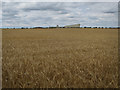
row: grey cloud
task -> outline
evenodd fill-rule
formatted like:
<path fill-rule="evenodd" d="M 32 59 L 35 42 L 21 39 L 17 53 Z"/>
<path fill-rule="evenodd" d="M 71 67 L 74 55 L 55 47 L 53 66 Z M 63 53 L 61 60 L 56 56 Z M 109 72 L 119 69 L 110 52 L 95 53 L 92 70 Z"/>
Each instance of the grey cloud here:
<path fill-rule="evenodd" d="M 106 13 L 117 13 L 114 11 L 105 11 L 107 12 L 103 12 Z"/>
<path fill-rule="evenodd" d="M 74 16 L 70 16 L 69 18 L 76 18 Z"/>
<path fill-rule="evenodd" d="M 18 13 L 16 12 L 11 12 L 7 11 L 9 12 L 3 12 L 2 15 L 2 19 L 5 20 L 13 20 L 21 18 L 18 16 L 17 17 Z"/>
<path fill-rule="evenodd" d="M 99 19 L 96 17 L 87 17 L 90 19 L 95 20 Z"/>
<path fill-rule="evenodd" d="M 63 10 L 60 8 L 48 7 L 33 7 L 29 8 L 23 8 L 24 11 L 28 11 L 41 10 L 47 10 L 54 11 Z"/>
<path fill-rule="evenodd" d="M 16 4 L 18 3 L 7 3 L 3 2 L 2 7 L 2 18 L 3 22 L 5 20 L 14 20 L 19 18 L 18 14 L 19 12 L 20 11 L 16 8 Z"/>
<path fill-rule="evenodd" d="M 62 3 L 37 3 L 39 4 L 35 4 L 31 6 L 29 6 L 22 8 L 22 10 L 27 11 L 34 11 L 35 9 L 35 11 L 39 10 L 40 12 L 40 10 L 45 11 L 43 10 L 53 11 L 57 11 L 64 10 L 64 7 L 62 7 Z"/>
<path fill-rule="evenodd" d="M 110 25 L 108 26 L 116 25 L 116 21 L 113 19 L 117 18 L 116 9 L 117 8 L 115 3 L 88 3 L 90 2 L 84 3 L 73 3 L 75 2 L 67 3 L 69 2 L 65 3 L 50 2 L 46 3 L 46 2 L 44 3 L 3 3 L 3 15 L 2 13 L 3 19 L 3 25 L 6 26 L 45 26 L 56 26 L 56 24 L 61 25 L 72 24 L 77 23 L 75 24 L 79 23 L 83 26 L 86 25 L 91 26 L 95 25 L 93 26 L 99 25 L 103 26 Z M 108 20 L 109 18 L 109 22 Z M 99 21 L 96 21 L 97 20 Z"/>
<path fill-rule="evenodd" d="M 62 14 L 66 14 L 70 12 L 66 10 L 62 10 L 64 11 L 60 11 L 57 13 Z"/>

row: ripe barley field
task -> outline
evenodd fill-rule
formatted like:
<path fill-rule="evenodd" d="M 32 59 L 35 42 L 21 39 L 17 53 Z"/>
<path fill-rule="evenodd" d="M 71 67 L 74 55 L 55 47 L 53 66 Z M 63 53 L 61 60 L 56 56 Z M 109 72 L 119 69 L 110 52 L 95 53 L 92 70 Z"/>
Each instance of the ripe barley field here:
<path fill-rule="evenodd" d="M 118 86 L 118 30 L 116 29 L 89 29 L 67 28 L 61 29 L 57 28 L 59 29 L 18 29 L 2 30 L 2 65 L 2 87 L 5 88 L 117 88 Z"/>

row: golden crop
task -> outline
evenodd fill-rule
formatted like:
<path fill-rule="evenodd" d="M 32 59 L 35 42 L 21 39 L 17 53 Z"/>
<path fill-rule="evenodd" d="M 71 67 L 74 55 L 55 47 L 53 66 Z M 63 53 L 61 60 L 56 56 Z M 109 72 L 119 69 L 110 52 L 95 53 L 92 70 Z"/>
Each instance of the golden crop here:
<path fill-rule="evenodd" d="M 89 29 L 67 28 L 61 29 L 57 28 L 59 29 L 25 29 L 3 30 L 2 33 L 2 41 L 3 39 L 2 48 L 2 54 L 3 58 L 2 63 L 2 87 L 5 88 L 117 88 L 118 86 L 118 30 L 116 29 Z"/>

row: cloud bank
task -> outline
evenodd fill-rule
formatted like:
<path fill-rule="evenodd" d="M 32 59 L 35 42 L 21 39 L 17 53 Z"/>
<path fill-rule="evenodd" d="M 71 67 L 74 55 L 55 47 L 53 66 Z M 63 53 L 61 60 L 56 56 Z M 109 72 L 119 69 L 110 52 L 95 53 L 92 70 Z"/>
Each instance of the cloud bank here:
<path fill-rule="evenodd" d="M 18 2 L 3 2 L 2 5 L 2 26 L 5 27 L 25 27 L 44 26 L 55 26 L 57 25 L 62 26 L 72 24 L 81 24 L 81 26 L 102 26 L 106 27 L 113 26 L 111 27 L 118 26 L 118 3 L 116 2 L 24 2 L 26 3 Z"/>

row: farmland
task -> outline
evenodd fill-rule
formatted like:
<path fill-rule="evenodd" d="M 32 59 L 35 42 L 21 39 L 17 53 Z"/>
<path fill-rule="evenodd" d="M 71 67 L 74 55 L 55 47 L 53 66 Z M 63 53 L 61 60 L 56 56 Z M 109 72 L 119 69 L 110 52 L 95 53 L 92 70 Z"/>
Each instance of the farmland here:
<path fill-rule="evenodd" d="M 87 29 L 71 28 L 67 28 L 61 29 L 58 28 L 54 29 L 17 29 L 19 30 L 14 29 L 2 30 L 2 57 L 3 55 L 2 64 L 2 87 L 5 88 L 117 88 L 118 86 L 118 30 L 116 29 Z"/>

